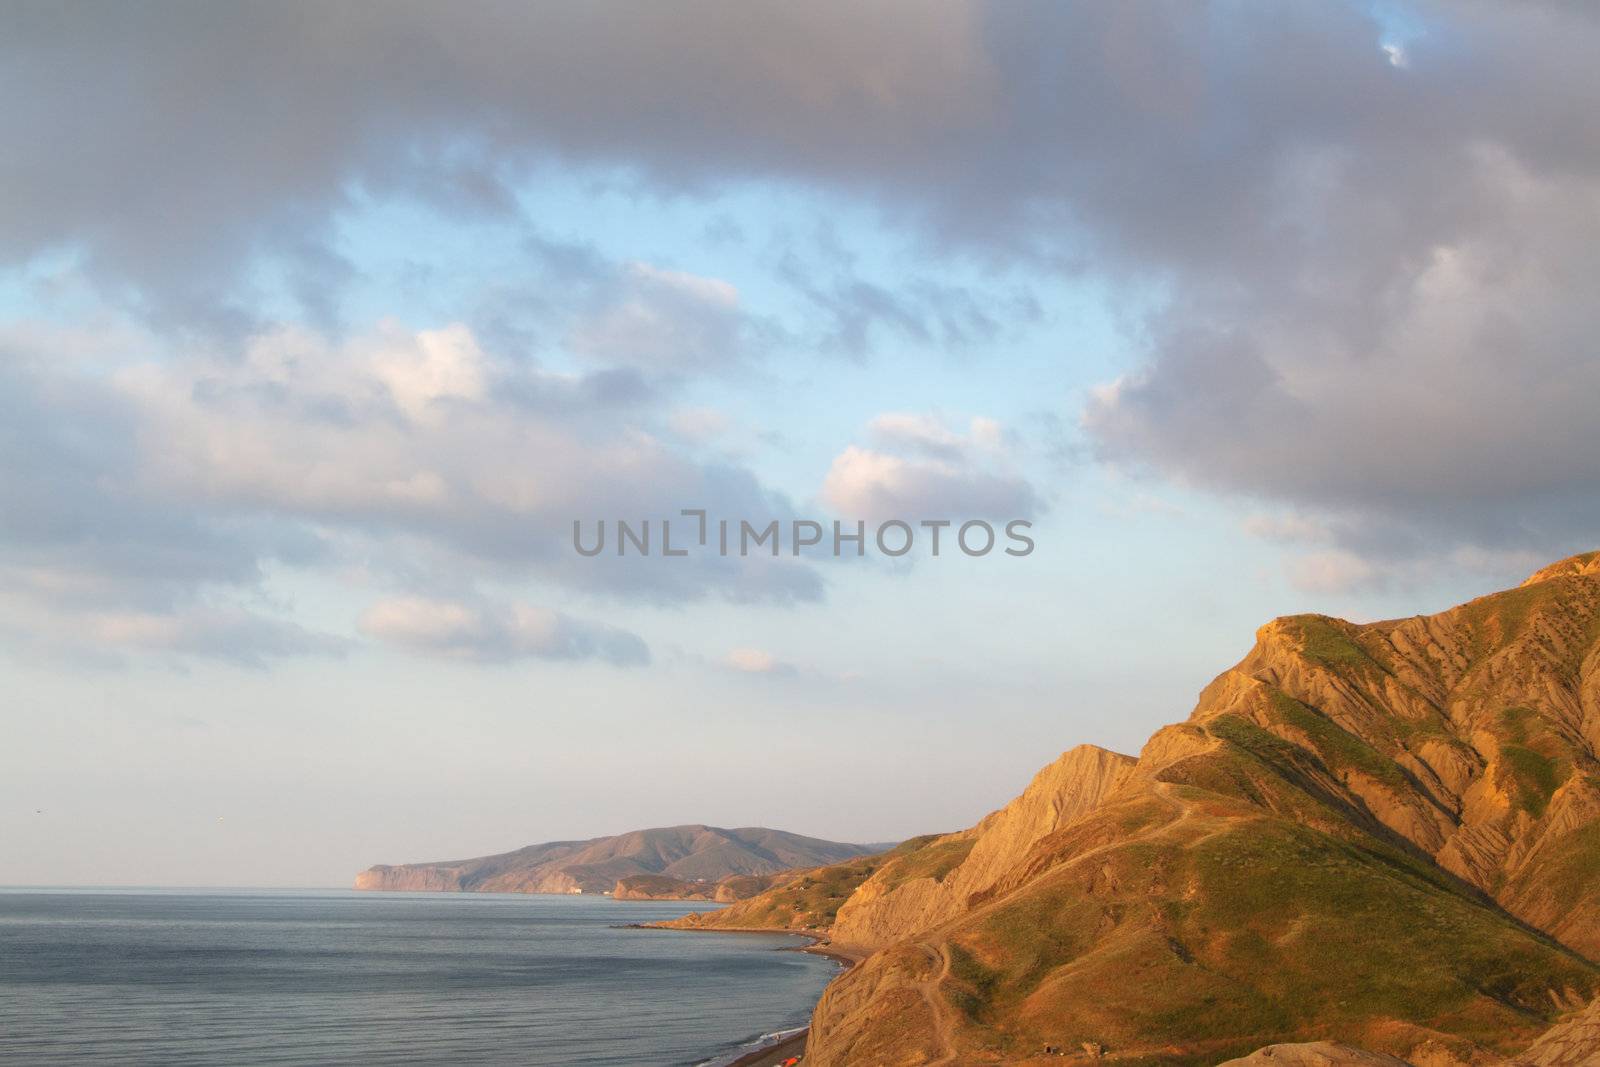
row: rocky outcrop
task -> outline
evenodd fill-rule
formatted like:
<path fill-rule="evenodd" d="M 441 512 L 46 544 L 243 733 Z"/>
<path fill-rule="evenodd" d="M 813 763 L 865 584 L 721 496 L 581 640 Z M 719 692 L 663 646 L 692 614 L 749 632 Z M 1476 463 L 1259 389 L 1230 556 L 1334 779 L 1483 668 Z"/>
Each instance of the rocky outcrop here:
<path fill-rule="evenodd" d="M 871 953 L 826 992 L 814 1015 L 807 1061 L 818 1067 L 874 1062 L 1034 1062 L 1040 1048 L 1106 1048 L 1114 1056 L 1209 1064 L 1259 1044 L 1324 1040 L 1372 1050 L 1364 1063 L 1483 1064 L 1527 1045 L 1554 1020 L 1600 991 L 1600 704 L 1600 552 L 1546 567 L 1520 587 L 1431 616 L 1358 625 L 1321 616 L 1289 616 L 1262 627 L 1248 656 L 1205 688 L 1189 720 L 1157 731 L 1135 760 L 1091 748 L 1074 749 L 1042 772 L 1020 797 L 970 830 L 909 842 L 860 875 L 828 929 L 835 940 Z M 802 921 L 787 888 L 694 918 L 692 925 Z M 1315 1062 L 1331 1048 L 1280 1047 L 1252 1062 Z"/>
<path fill-rule="evenodd" d="M 442 865 L 403 867 L 383 865 L 374 866 L 357 875 L 354 886 L 358 890 L 375 890 L 429 892 L 454 892 L 462 890 L 460 866 Z"/>
<path fill-rule="evenodd" d="M 1508 1061 L 1506 1067 L 1600 1067 L 1600 1001 L 1595 1001 L 1572 1018 L 1554 1026 L 1522 1053 Z"/>
<path fill-rule="evenodd" d="M 1600 550 L 1573 556 L 1550 565 L 1536 572 L 1523 583 L 1525 587 L 1553 579 L 1567 577 L 1600 575 Z"/>
<path fill-rule="evenodd" d="M 613 898 L 619 900 L 687 900 L 710 901 L 715 900 L 716 883 L 702 882 L 690 882 L 659 875 L 635 875 L 617 880 L 611 892 Z"/>
<path fill-rule="evenodd" d="M 764 828 L 727 829 L 698 825 L 636 831 L 612 837 L 534 845 L 512 852 L 466 860 L 372 867 L 357 876 L 355 888 L 365 890 L 416 891 L 465 891 L 568 894 L 610 892 L 620 879 L 657 874 L 681 883 L 717 883 L 735 876 L 764 876 L 790 869 L 817 866 L 883 850 L 886 846 L 831 842 Z"/>

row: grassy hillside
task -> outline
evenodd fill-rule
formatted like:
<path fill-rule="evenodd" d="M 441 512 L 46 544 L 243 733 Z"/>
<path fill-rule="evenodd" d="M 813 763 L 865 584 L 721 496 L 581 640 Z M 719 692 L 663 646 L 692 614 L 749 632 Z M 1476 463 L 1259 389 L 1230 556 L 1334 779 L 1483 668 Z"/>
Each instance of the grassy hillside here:
<path fill-rule="evenodd" d="M 763 876 L 785 870 L 829 863 L 879 851 L 882 847 L 827 841 L 760 827 L 726 829 L 697 824 L 635 831 L 610 837 L 538 844 L 511 852 L 465 860 L 373 867 L 357 876 L 356 889 L 549 893 L 601 893 L 613 890 L 619 880 L 644 876 L 659 876 L 687 883 L 716 882 L 735 876 Z"/>
<path fill-rule="evenodd" d="M 1600 553 L 1550 566 L 1521 586 L 1436 615 L 1358 625 L 1322 616 L 1290 616 L 1264 626 L 1250 655 L 1207 687 L 1189 721 L 1157 732 L 1130 771 L 1092 755 L 1053 764 L 1018 800 L 966 833 L 921 840 L 827 884 L 821 899 L 765 894 L 719 915 L 754 924 L 823 925 L 855 880 L 846 915 L 855 935 L 878 938 L 873 955 L 830 987 L 814 1015 L 809 1064 L 1056 1061 L 1039 1050 L 1099 1045 L 1122 1062 L 1210 1064 L 1272 1042 L 1331 1039 L 1405 1056 L 1427 1043 L 1432 1062 L 1483 1062 L 1516 1050 L 1600 988 Z"/>
<path fill-rule="evenodd" d="M 885 866 L 913 860 L 926 851 L 938 835 L 927 835 L 906 841 L 886 853 L 838 864 L 806 870 L 783 885 L 716 911 L 692 914 L 662 925 L 672 928 L 773 929 L 824 931 L 832 925 L 839 908 L 859 886 Z"/>

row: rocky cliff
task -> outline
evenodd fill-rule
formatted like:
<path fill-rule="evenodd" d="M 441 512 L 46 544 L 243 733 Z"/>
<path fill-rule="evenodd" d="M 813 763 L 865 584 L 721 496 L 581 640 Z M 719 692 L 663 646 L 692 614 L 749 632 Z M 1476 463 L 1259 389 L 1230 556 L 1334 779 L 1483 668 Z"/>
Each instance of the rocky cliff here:
<path fill-rule="evenodd" d="M 883 846 L 832 842 L 764 828 L 727 829 L 698 825 L 643 830 L 591 840 L 542 843 L 502 854 L 465 860 L 373 867 L 356 876 L 356 890 L 520 892 L 524 893 L 601 893 L 611 891 L 620 879 L 648 875 L 660 875 L 680 883 L 719 882 L 734 876 L 763 876 L 794 868 L 812 867 L 882 850 Z"/>
<path fill-rule="evenodd" d="M 1093 810 L 1124 781 L 1136 762 L 1130 757 L 1088 745 L 1071 749 L 1039 773 L 1020 796 L 970 830 L 935 839 L 914 852 L 895 858 L 866 881 L 839 909 L 832 939 L 859 948 L 876 948 L 937 924 L 990 892 L 999 880 L 1027 855 L 1036 842 Z"/>
<path fill-rule="evenodd" d="M 1316 615 L 1281 618 L 1262 628 L 1249 655 L 1206 688 L 1189 720 L 1156 732 L 1136 760 L 1090 748 L 1073 749 L 1041 774 L 1019 798 L 968 831 L 910 842 L 865 871 L 834 910 L 831 936 L 871 953 L 826 992 L 813 1017 L 809 1064 L 1027 1062 L 1044 1048 L 1091 1048 L 1174 1063 L 1213 1063 L 1276 1042 L 1336 1041 L 1432 1064 L 1489 1062 L 1521 1049 L 1600 988 L 1600 552 L 1546 567 L 1520 587 L 1435 615 L 1362 625 Z M 701 925 L 780 925 L 795 911 L 780 890 L 695 919 Z"/>
<path fill-rule="evenodd" d="M 1600 1064 L 1600 999 L 1587 1008 L 1549 1030 L 1527 1049 L 1508 1062 L 1507 1067 L 1595 1067 Z"/>

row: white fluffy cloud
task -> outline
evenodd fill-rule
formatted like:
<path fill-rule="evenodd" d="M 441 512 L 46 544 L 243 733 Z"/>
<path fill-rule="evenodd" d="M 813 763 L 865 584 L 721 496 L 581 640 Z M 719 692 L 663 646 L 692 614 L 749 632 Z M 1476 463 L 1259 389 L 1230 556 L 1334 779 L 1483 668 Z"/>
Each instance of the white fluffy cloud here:
<path fill-rule="evenodd" d="M 470 589 L 496 576 L 539 579 L 556 589 L 667 601 L 722 595 L 738 600 L 815 598 L 822 586 L 803 561 L 703 557 L 665 568 L 653 560 L 581 559 L 570 547 L 572 520 L 674 513 L 687 502 L 750 515 L 781 511 L 781 501 L 741 468 L 692 460 L 651 429 L 668 414 L 657 393 L 609 395 L 604 372 L 567 375 L 496 357 L 461 323 L 417 332 L 389 323 L 336 342 L 309 330 L 283 328 L 256 335 L 236 354 L 191 349 L 163 357 L 123 356 L 108 347 L 81 361 L 43 358 L 36 330 L 0 339 L 11 354 L 0 366 L 0 592 L 66 619 L 61 632 L 95 646 L 190 648 L 209 655 L 230 644 L 240 658 L 311 651 L 320 639 L 245 601 L 274 565 L 359 567 L 374 581 L 403 588 L 418 579 Z M 547 645 L 557 651 L 595 634 L 562 617 Z M 508 648 L 516 632 L 533 648 L 537 618 L 498 626 Z M 628 658 L 616 641 L 595 641 L 596 655 L 618 662 Z M 221 603 L 238 618 L 205 624 L 205 603 Z"/>
<path fill-rule="evenodd" d="M 1012 459 L 1003 447 L 1003 433 L 997 421 L 981 417 L 972 419 L 964 433 L 953 429 L 935 415 L 887 413 L 874 418 L 868 428 L 878 447 L 847 446 L 834 460 L 824 480 L 820 498 L 837 515 L 870 519 L 975 518 L 1004 519 L 1033 517 L 1038 508 L 1037 496 L 1030 482 L 1015 470 Z"/>
<path fill-rule="evenodd" d="M 375 353 L 372 367 L 375 377 L 385 385 L 396 405 L 412 420 L 420 422 L 442 418 L 438 407 L 453 401 L 466 402 L 481 401 L 485 396 L 487 359 L 470 330 L 459 323 L 439 330 L 425 330 L 412 337 L 397 336 L 397 331 L 389 330 L 388 343 Z"/>
<path fill-rule="evenodd" d="M 70 253 L 100 294 L 158 324 L 203 325 L 232 338 L 262 329 L 247 281 L 270 255 L 314 322 L 357 268 L 329 249 L 336 222 L 357 198 L 420 200 L 455 218 L 519 218 L 518 184 L 550 164 L 625 182 L 639 195 L 704 196 L 751 187 L 864 208 L 935 256 L 1028 271 L 1039 286 L 1084 279 L 1127 311 L 1130 369 L 1090 399 L 1080 424 L 1101 460 L 1221 494 L 1301 511 L 1330 527 L 1337 549 L 1382 565 L 1457 549 L 1553 555 L 1591 541 L 1600 510 L 1595 300 L 1600 178 L 1600 22 L 1584 4 L 1418 3 L 1398 35 L 1374 5 L 950 4 L 758 4 L 714 1 L 667 9 L 658 4 L 510 7 L 255 8 L 234 18 L 198 19 L 183 5 L 37 5 L 17 14 L 0 44 L 18 106 L 0 108 L 3 142 L 29 145 L 0 178 L 0 195 L 26 209 L 0 214 L 0 263 L 15 267 Z M 5 458 L 44 452 L 69 491 L 44 493 L 36 473 L 10 470 L 0 500 L 36 505 L 0 518 L 0 532 L 29 569 L 90 559 L 123 571 L 247 582 L 270 553 L 314 551 L 318 525 L 413 537 L 483 558 L 534 558 L 527 521 L 558 512 L 575 478 L 632 489 L 661 485 L 756 501 L 764 492 L 753 476 L 686 463 L 614 407 L 589 431 L 551 412 L 637 402 L 656 377 L 730 365 L 768 340 L 726 283 L 652 265 L 594 267 L 566 248 L 561 270 L 588 277 L 561 293 L 558 335 L 610 373 L 517 382 L 533 426 L 515 425 L 495 374 L 453 336 L 402 343 L 403 357 L 308 399 L 306 368 L 281 382 L 221 366 L 165 369 L 142 386 L 184 430 L 164 434 L 148 406 L 128 407 L 129 381 L 25 386 L 26 395 L 109 426 L 96 436 L 59 432 L 1 396 Z M 1026 311 L 939 286 L 870 282 L 841 254 L 826 271 L 786 264 L 779 273 L 835 346 L 866 356 L 883 335 L 922 345 L 993 337 Z M 840 455 L 824 495 L 855 512 L 943 503 L 982 512 L 1032 495 L 1004 466 L 973 462 L 977 433 L 953 442 L 915 426 L 883 426 L 883 438 Z M 115 499 L 122 533 L 95 541 L 94 500 Z M 685 572 L 684 585 L 749 588 L 751 574 Z M 506 461 L 470 474 L 449 439 Z M 411 60 L 414 40 L 446 41 L 423 73 Z M 768 569 L 772 589 L 803 596 L 805 577 Z M 563 576 L 595 585 L 622 577 L 615 568 Z M 349 346 L 313 342 L 346 368 Z M 618 585 L 640 589 L 664 575 L 636 574 Z M 223 458 L 185 446 L 193 431 Z M 154 484 L 173 506 L 143 506 Z"/>

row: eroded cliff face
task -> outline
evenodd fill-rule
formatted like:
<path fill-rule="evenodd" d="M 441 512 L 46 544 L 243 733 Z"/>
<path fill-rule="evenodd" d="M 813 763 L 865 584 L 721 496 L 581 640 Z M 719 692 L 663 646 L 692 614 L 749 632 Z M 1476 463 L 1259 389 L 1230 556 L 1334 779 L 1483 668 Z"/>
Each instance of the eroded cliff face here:
<path fill-rule="evenodd" d="M 1593 1067 L 1600 1062 L 1600 999 L 1583 1010 L 1549 1030 L 1528 1048 L 1507 1062 L 1506 1067 Z"/>
<path fill-rule="evenodd" d="M 1261 629 L 1253 652 L 1204 692 L 1190 723 L 1202 725 L 1233 714 L 1314 755 L 1324 767 L 1318 782 L 1358 823 L 1369 819 L 1491 896 L 1512 913 L 1590 956 L 1600 956 L 1600 763 L 1600 554 L 1590 553 L 1542 570 L 1518 588 L 1435 615 L 1361 626 L 1313 615 L 1281 619 Z"/>
<path fill-rule="evenodd" d="M 865 882 L 839 910 L 831 935 L 839 943 L 871 949 L 900 940 L 963 911 L 986 894 L 1027 855 L 1036 842 L 1093 810 L 1131 774 L 1135 759 L 1088 744 L 1071 749 L 1038 773 L 1021 795 L 970 830 L 936 839 L 928 848 L 889 863 Z"/>
<path fill-rule="evenodd" d="M 446 866 L 406 867 L 379 865 L 358 874 L 353 887 L 358 890 L 383 891 L 439 892 L 460 892 L 460 869 Z"/>
<path fill-rule="evenodd" d="M 1046 1044 L 1071 1050 L 1084 1043 L 1172 1062 L 1214 1063 L 1276 1041 L 1331 1039 L 1433 1063 L 1484 1063 L 1519 1050 L 1561 1014 L 1582 1006 L 1600 983 L 1600 762 L 1600 552 L 1546 567 L 1521 587 L 1432 616 L 1359 625 L 1313 615 L 1280 619 L 1263 627 L 1249 656 L 1206 688 L 1189 720 L 1157 731 L 1137 759 L 1077 748 L 1044 770 L 1017 800 L 968 831 L 908 843 L 859 880 L 830 927 L 835 940 L 876 951 L 830 987 L 814 1013 L 810 1064 L 1030 1062 Z M 780 914 L 764 895 L 730 909 L 748 918 Z"/>

